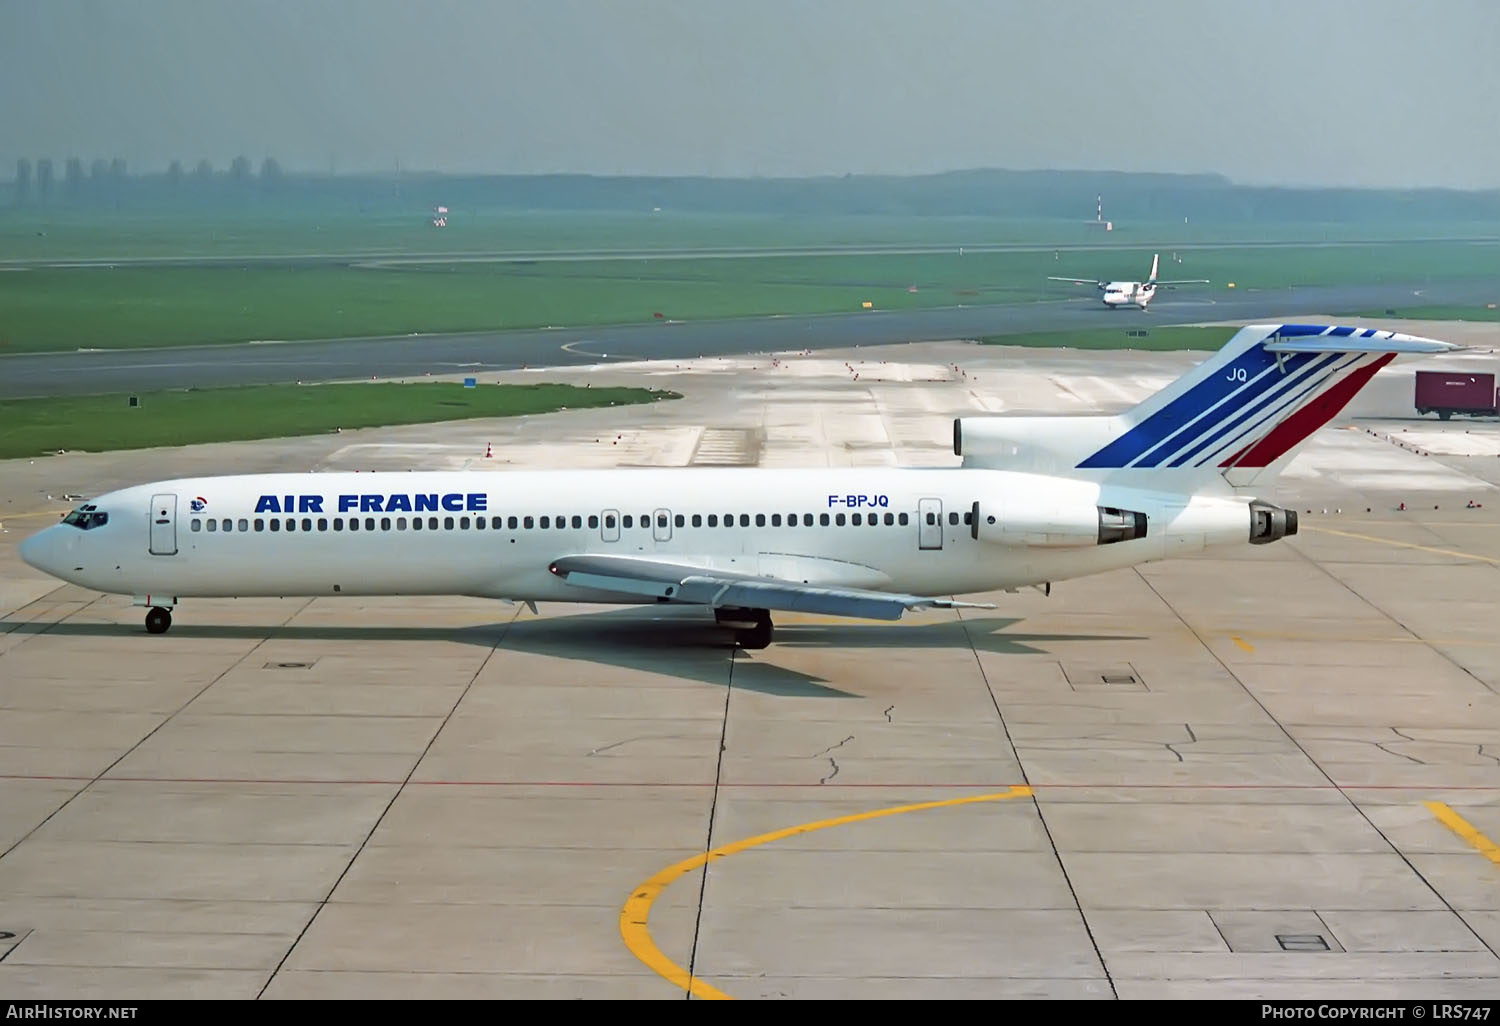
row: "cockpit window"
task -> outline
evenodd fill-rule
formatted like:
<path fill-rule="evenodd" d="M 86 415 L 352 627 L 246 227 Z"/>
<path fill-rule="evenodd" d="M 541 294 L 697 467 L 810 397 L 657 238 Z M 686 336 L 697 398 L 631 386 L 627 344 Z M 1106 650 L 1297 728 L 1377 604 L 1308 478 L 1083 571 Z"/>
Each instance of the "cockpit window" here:
<path fill-rule="evenodd" d="M 83 530 L 88 530 L 105 525 L 108 521 L 108 513 L 97 510 L 96 506 L 92 504 L 87 504 L 70 513 L 62 522 Z"/>

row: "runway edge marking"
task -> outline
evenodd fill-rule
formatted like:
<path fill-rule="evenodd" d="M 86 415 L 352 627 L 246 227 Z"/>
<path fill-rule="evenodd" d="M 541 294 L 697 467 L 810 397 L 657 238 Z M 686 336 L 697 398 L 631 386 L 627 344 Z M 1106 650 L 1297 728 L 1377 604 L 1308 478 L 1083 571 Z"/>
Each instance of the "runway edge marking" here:
<path fill-rule="evenodd" d="M 802 824 L 724 845 L 665 868 L 638 886 L 624 904 L 620 916 L 620 932 L 625 945 L 640 960 L 660 976 L 698 998 L 730 1001 L 731 996 L 695 977 L 665 956 L 655 944 L 649 932 L 648 921 L 651 907 L 667 886 L 682 876 L 712 861 L 785 838 L 841 825 L 911 812 L 969 804 L 1002 801 L 1033 796 L 1032 787 L 1015 786 L 1004 792 L 906 805 Z"/>

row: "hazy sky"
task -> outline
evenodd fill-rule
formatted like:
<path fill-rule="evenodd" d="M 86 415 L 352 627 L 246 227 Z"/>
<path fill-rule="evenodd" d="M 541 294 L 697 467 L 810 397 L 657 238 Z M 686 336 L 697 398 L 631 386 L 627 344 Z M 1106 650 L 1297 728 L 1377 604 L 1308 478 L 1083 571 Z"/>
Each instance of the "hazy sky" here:
<path fill-rule="evenodd" d="M 238 153 L 303 169 L 516 172 L 747 175 L 917 173 L 977 167 L 1102 169 L 1215 172 L 1245 183 L 1500 187 L 1500 3 L 1495 0 L 505 0 L 0 0 L 0 177 L 9 178 L 17 157 L 125 157 L 132 169 L 161 169 L 175 156 L 190 167 L 205 156 L 221 169 Z"/>

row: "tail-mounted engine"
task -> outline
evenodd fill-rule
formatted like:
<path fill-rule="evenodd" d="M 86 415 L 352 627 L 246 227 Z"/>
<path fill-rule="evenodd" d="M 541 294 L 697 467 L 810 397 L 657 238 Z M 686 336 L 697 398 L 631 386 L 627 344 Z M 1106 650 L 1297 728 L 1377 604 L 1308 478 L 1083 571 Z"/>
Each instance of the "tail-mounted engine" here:
<path fill-rule="evenodd" d="M 1298 531 L 1298 518 L 1295 510 L 1283 508 L 1257 500 L 1250 503 L 1251 522 L 1249 540 L 1251 544 L 1266 544 L 1284 537 L 1297 535 Z"/>
<path fill-rule="evenodd" d="M 975 539 L 1003 545 L 1051 547 L 1079 547 L 1103 545 L 1147 537 L 1148 519 L 1145 513 L 1109 507 L 1048 505 L 1006 501 L 990 507 L 974 502 L 970 514 L 971 533 Z"/>

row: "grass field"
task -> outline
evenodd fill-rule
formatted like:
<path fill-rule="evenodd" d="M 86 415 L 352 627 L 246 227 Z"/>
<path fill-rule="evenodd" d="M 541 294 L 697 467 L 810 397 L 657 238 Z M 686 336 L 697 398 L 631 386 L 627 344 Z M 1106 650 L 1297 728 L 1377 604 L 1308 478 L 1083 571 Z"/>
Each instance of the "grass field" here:
<path fill-rule="evenodd" d="M 373 383 L 192 389 L 140 394 L 137 407 L 129 407 L 127 395 L 0 401 L 0 459 L 41 455 L 62 450 L 95 452 L 307 435 L 344 429 L 545 413 L 557 410 L 633 404 L 680 398 L 675 392 L 634 388 L 582 388 L 560 384 L 463 386 L 456 383 L 391 384 Z"/>
<path fill-rule="evenodd" d="M 521 263 L 448 263 L 398 267 L 328 265 L 46 269 L 0 272 L 0 353 L 529 328 L 677 320 L 858 311 L 866 301 L 879 310 L 1065 299 L 1093 295 L 1089 289 L 1044 280 L 1051 274 L 1136 280 L 1149 269 L 1150 250 L 1117 250 L 1093 253 L 963 253 L 756 257 L 728 259 L 632 259 Z M 1412 243 L 1341 248 L 1222 248 L 1163 252 L 1163 276 L 1209 278 L 1211 285 L 1184 287 L 1211 293 L 1234 283 L 1239 291 L 1297 285 L 1435 281 L 1500 275 L 1500 247 L 1462 243 Z"/>
<path fill-rule="evenodd" d="M 1314 285 L 1500 278 L 1500 244 L 1478 241 L 1487 225 L 1405 225 L 1396 233 L 1374 225 L 1230 225 L 1154 223 L 1123 225 L 1106 234 L 1080 221 L 929 218 L 526 212 L 462 213 L 448 229 L 434 229 L 419 209 L 410 216 L 261 217 L 250 209 L 209 218 L 0 210 L 0 258 L 7 260 L 169 256 L 286 257 L 286 263 L 171 267 L 103 267 L 0 270 L 0 353 L 510 329 L 757 316 L 895 309 L 1053 300 L 1094 295 L 1089 289 L 1045 280 L 1048 275 L 1134 280 L 1148 272 L 1152 252 L 1161 252 L 1163 277 L 1210 278 L 1204 292 Z M 379 261 L 536 250 L 661 250 L 710 247 L 884 246 L 949 245 L 947 252 L 672 258 L 406 264 Z M 986 253 L 959 249 L 990 242 L 1041 245 L 1041 251 Z M 1467 237 L 1469 241 L 1384 243 L 1366 240 L 1394 235 Z M 1205 248 L 1173 248 L 1172 241 Z"/>
<path fill-rule="evenodd" d="M 1148 329 L 1101 329 L 1079 332 L 1053 332 L 991 336 L 980 339 L 983 344 L 1045 348 L 1067 348 L 1101 350 L 1136 350 L 1159 351 L 1192 350 L 1217 351 L 1240 329 L 1233 327 L 1174 326 Z M 1130 331 L 1141 331 L 1144 335 L 1131 335 Z"/>
<path fill-rule="evenodd" d="M 954 217 L 704 214 L 682 212 L 454 210 L 447 228 L 433 228 L 426 206 L 414 203 L 409 214 L 362 215 L 341 209 L 316 216 L 269 211 L 252 202 L 239 212 L 130 214 L 87 210 L 0 210 L 0 257 L 10 260 L 113 257 L 287 255 L 383 253 L 463 253 L 544 250 L 861 245 L 975 245 L 993 242 L 1134 247 L 1196 242 L 1241 242 L 1492 237 L 1498 227 L 1482 222 L 1414 223 L 1395 228 L 1379 224 L 1158 222 L 1120 222 L 1107 234 L 1091 226 L 1091 202 L 1085 202 L 1079 220 Z"/>

